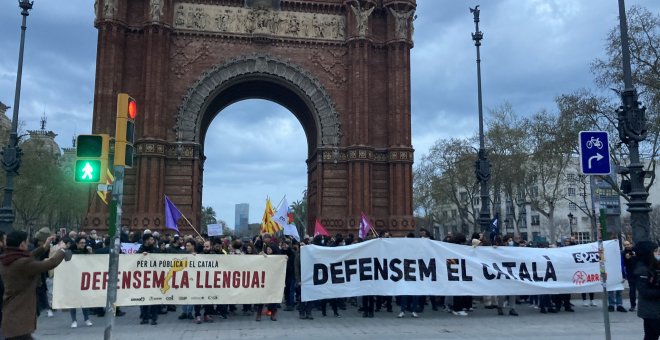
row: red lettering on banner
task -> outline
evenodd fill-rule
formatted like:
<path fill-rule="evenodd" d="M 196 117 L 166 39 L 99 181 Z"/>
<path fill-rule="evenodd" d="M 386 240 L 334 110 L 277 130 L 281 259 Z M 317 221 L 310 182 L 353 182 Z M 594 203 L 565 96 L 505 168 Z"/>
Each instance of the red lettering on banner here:
<path fill-rule="evenodd" d="M 151 280 L 150 274 L 153 272 L 149 271 L 145 271 L 144 273 L 143 280 L 143 287 L 146 288 L 151 288 L 150 283 L 150 278 Z"/>
<path fill-rule="evenodd" d="M 81 279 L 81 284 L 80 289 L 84 291 L 85 290 L 89 290 L 90 286 L 90 278 L 91 276 L 89 272 L 82 272 Z"/>
<path fill-rule="evenodd" d="M 154 271 L 153 274 L 153 288 L 162 288 L 164 283 L 165 273 L 164 271 L 160 271 L 160 276 L 159 274 L 158 276 L 159 272 Z"/>
<path fill-rule="evenodd" d="M 230 277 L 231 273 L 227 271 L 222 272 L 223 276 L 222 288 L 230 288 L 231 281 Z"/>
<path fill-rule="evenodd" d="M 221 272 L 219 271 L 215 271 L 214 274 L 214 288 L 221 288 Z"/>
<path fill-rule="evenodd" d="M 129 271 L 125 272 L 122 272 L 121 279 L 121 289 L 129 289 L 131 286 L 131 272 Z"/>
<path fill-rule="evenodd" d="M 107 285 L 109 276 L 108 272 L 104 272 L 103 275 L 103 282 L 102 289 L 105 290 L 107 289 Z"/>
<path fill-rule="evenodd" d="M 252 280 L 250 288 L 260 288 L 259 276 L 258 275 L 256 271 L 254 271 L 253 274 Z"/>
<path fill-rule="evenodd" d="M 100 283 L 101 277 L 100 279 L 101 273 L 99 272 L 94 272 L 92 275 L 92 290 L 100 290 L 100 288 L 98 284 Z"/>
<path fill-rule="evenodd" d="M 205 282 L 204 287 L 207 288 L 213 288 L 210 283 L 210 281 L 209 277 L 210 273 L 207 270 L 205 273 Z"/>
<path fill-rule="evenodd" d="M 141 287 L 141 274 L 143 274 L 139 271 L 135 271 L 134 273 L 133 271 L 133 278 L 134 282 L 133 283 L 133 288 L 136 289 L 142 288 Z"/>
<path fill-rule="evenodd" d="M 242 286 L 243 288 L 247 288 L 249 287 L 250 279 L 250 272 L 248 271 L 243 271 L 242 274 Z"/>
<path fill-rule="evenodd" d="M 265 286 L 265 271 L 262 271 L 261 274 L 261 279 L 262 277 L 261 284 L 261 288 L 264 288 Z"/>
<path fill-rule="evenodd" d="M 233 288 L 239 288 L 240 286 L 240 273 L 239 271 L 235 271 L 231 274 L 233 274 Z"/>
<path fill-rule="evenodd" d="M 180 286 L 182 288 L 189 288 L 189 283 L 188 272 L 186 271 L 184 271 Z"/>
<path fill-rule="evenodd" d="M 197 271 L 199 272 L 196 272 L 196 288 L 203 288 L 203 285 L 201 283 L 201 272 Z"/>
<path fill-rule="evenodd" d="M 176 284 L 176 279 L 177 273 L 175 270 L 172 275 L 172 285 L 171 283 L 172 288 L 177 289 L 181 287 Z"/>

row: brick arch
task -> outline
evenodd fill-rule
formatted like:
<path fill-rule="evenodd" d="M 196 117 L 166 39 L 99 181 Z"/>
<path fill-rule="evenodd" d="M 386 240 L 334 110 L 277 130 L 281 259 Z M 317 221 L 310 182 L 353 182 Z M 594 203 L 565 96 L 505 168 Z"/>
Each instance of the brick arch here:
<path fill-rule="evenodd" d="M 184 142 L 203 143 L 206 126 L 205 120 L 209 120 L 206 116 L 211 101 L 223 91 L 242 79 L 270 79 L 285 85 L 299 96 L 307 105 L 313 116 L 316 133 L 316 146 L 335 145 L 339 144 L 341 136 L 341 125 L 338 113 L 330 96 L 320 83 L 312 74 L 293 63 L 265 54 L 255 54 L 233 58 L 224 63 L 216 65 L 211 69 L 203 73 L 200 77 L 187 91 L 178 110 L 175 127 L 179 141 Z"/>

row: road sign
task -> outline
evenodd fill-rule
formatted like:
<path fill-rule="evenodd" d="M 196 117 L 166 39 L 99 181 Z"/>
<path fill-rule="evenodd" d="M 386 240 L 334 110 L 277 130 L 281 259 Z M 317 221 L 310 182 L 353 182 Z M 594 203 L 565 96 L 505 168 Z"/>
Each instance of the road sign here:
<path fill-rule="evenodd" d="M 610 157 L 609 152 L 608 133 L 604 131 L 581 131 L 579 134 L 579 141 L 581 172 L 586 175 L 608 175 L 611 171 Z"/>

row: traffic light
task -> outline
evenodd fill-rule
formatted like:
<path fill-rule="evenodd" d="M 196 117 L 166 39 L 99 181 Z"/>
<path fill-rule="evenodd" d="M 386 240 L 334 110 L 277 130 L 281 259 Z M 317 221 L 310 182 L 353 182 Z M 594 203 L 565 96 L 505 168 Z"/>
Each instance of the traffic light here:
<path fill-rule="evenodd" d="M 119 93 L 117 97 L 117 111 L 115 137 L 115 143 L 114 166 L 124 166 L 130 169 L 133 165 L 134 157 L 134 144 L 135 126 L 134 121 L 137 114 L 137 105 L 135 100 L 125 93 Z"/>
<path fill-rule="evenodd" d="M 95 134 L 93 135 L 78 135 L 76 145 L 76 154 L 77 158 L 75 163 L 74 176 L 75 182 L 90 183 L 94 183 L 105 182 L 108 165 L 109 141 L 109 135 L 105 134 Z"/>

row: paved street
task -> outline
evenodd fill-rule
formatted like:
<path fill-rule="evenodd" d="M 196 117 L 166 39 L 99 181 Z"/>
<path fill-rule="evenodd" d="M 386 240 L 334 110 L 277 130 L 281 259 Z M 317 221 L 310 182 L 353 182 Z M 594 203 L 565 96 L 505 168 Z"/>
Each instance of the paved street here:
<path fill-rule="evenodd" d="M 350 306 L 347 311 L 340 311 L 342 318 L 322 317 L 319 311 L 314 311 L 315 320 L 299 320 L 296 312 L 279 311 L 279 321 L 273 322 L 264 316 L 261 322 L 255 322 L 253 316 L 231 316 L 226 320 L 218 320 L 217 316 L 214 323 L 199 325 L 177 319 L 178 312 L 161 315 L 157 326 L 139 324 L 137 307 L 125 308 L 126 316 L 119 318 L 115 330 L 115 339 L 308 339 L 401 339 L 405 338 L 424 339 L 578 339 L 605 339 L 601 307 L 583 307 L 581 300 L 574 300 L 576 313 L 542 314 L 526 305 L 519 305 L 517 309 L 521 316 L 497 316 L 495 310 L 485 310 L 480 303 L 468 317 L 455 316 L 446 312 L 427 310 L 417 319 L 410 318 L 396 319 L 396 313 L 378 312 L 373 319 L 362 318 L 355 308 Z M 35 335 L 37 339 L 103 339 L 104 320 L 91 315 L 94 324 L 91 328 L 83 325 L 81 312 L 78 310 L 78 329 L 70 329 L 69 312 L 56 312 L 53 318 L 40 317 Z M 610 312 L 612 339 L 643 339 L 642 322 L 634 313 Z"/>

